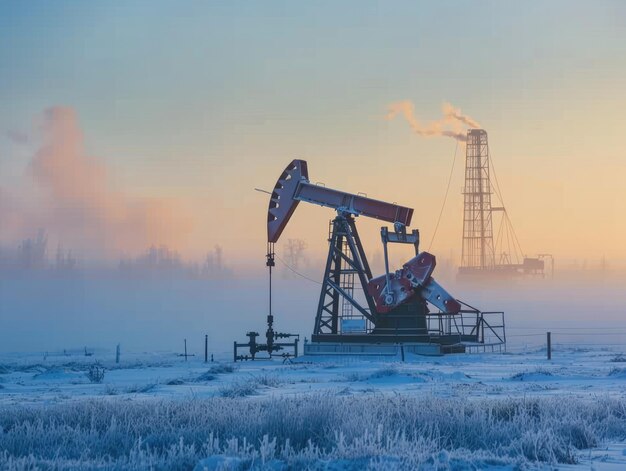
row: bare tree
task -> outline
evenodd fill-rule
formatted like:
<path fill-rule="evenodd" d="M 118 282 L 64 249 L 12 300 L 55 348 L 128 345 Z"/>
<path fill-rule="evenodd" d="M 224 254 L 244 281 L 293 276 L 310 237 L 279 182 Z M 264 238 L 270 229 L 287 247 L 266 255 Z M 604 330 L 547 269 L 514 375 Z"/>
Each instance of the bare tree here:
<path fill-rule="evenodd" d="M 55 265 L 55 271 L 60 272 L 70 272 L 75 269 L 77 262 L 76 258 L 72 254 L 72 250 L 65 252 L 60 244 L 59 244 L 57 248 L 56 258 Z"/>
<path fill-rule="evenodd" d="M 216 268 L 219 273 L 223 270 L 223 259 L 222 261 L 223 250 L 221 246 L 216 244 L 214 250 L 215 252 Z"/>
<path fill-rule="evenodd" d="M 305 252 L 307 245 L 306 241 L 302 239 L 288 239 L 286 245 L 284 246 L 285 256 L 285 261 L 288 266 L 293 270 L 297 271 L 300 267 L 302 262 L 306 261 Z M 294 273 L 285 271 L 282 275 L 286 276 L 289 274 L 294 275 Z"/>
<path fill-rule="evenodd" d="M 232 275 L 232 271 L 226 266 L 222 247 L 218 244 L 216 244 L 213 251 L 208 253 L 205 258 L 201 271 L 201 276 L 206 277 L 224 277 Z"/>
<path fill-rule="evenodd" d="M 34 239 L 24 239 L 18 247 L 17 256 L 17 267 L 23 269 L 45 269 L 47 266 L 47 236 L 44 230 L 40 229 L 36 238 Z"/>

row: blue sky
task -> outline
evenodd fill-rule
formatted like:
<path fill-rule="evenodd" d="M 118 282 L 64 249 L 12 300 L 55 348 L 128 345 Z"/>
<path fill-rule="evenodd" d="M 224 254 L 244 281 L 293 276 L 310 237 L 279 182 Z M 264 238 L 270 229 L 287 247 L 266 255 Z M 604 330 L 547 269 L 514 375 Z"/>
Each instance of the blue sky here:
<path fill-rule="evenodd" d="M 424 233 L 432 229 L 440 205 L 454 144 L 444 139 L 419 139 L 401 121 L 385 122 L 382 118 L 389 103 L 406 99 L 415 102 L 416 114 L 425 120 L 438 118 L 442 101 L 451 102 L 486 126 L 514 216 L 532 248 L 563 246 L 559 239 L 585 222 L 571 206 L 596 208 L 626 195 L 623 190 L 601 194 L 588 203 L 576 192 L 591 176 L 606 187 L 624 176 L 623 141 L 626 65 L 626 8 L 622 2 L 480 2 L 466 1 L 444 2 L 147 2 L 4 2 L 0 4 L 0 131 L 29 133 L 41 111 L 56 104 L 76 109 L 88 151 L 105 162 L 120 189 L 140 195 L 158 194 L 188 198 L 194 208 L 213 208 L 222 222 L 229 214 L 253 211 L 250 221 L 260 226 L 259 235 L 250 236 L 255 243 L 262 241 L 263 210 L 256 209 L 258 195 L 245 192 L 250 186 L 271 186 L 281 168 L 293 157 L 307 158 L 319 179 L 350 190 L 374 192 L 381 184 L 380 197 L 416 205 Z M 20 145 L 0 137 L 0 185 L 9 185 L 22 175 L 37 145 Z M 626 227 L 611 219 L 622 209 L 610 202 L 611 210 L 591 220 L 596 229 L 585 236 L 591 245 L 618 244 L 595 236 L 598 224 L 607 223 L 600 230 L 626 234 Z M 440 249 L 447 250 L 458 245 L 459 217 L 455 217 L 453 204 Z M 565 226 L 543 227 L 563 210 L 569 219 Z M 209 237 L 209 223 L 200 221 L 195 246 Z M 529 203 L 528 184 L 538 191 Z M 455 177 L 453 191 L 460 189 L 460 180 Z M 590 155 L 597 168 L 589 172 Z M 372 175 L 385 177 L 374 185 Z M 427 183 L 418 178 L 427 171 Z M 215 239 L 228 236 L 218 230 Z"/>

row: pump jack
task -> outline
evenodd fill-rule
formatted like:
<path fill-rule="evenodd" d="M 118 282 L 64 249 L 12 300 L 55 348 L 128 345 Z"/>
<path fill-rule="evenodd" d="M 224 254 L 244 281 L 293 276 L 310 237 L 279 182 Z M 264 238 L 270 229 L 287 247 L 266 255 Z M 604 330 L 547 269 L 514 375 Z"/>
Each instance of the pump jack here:
<path fill-rule="evenodd" d="M 452 297 L 432 276 L 436 263 L 435 255 L 419 251 L 419 232 L 416 228 L 408 232 L 413 213 L 411 208 L 313 184 L 309 181 L 307 161 L 294 159 L 281 174 L 272 191 L 268 211 L 268 261 L 273 259 L 273 246 L 279 239 L 300 201 L 331 208 L 337 212 L 331 223 L 328 251 L 311 342 L 305 345 L 305 352 L 339 351 L 354 352 L 354 348 L 342 348 L 347 344 L 359 347 L 360 351 L 366 351 L 368 345 L 436 345 L 435 353 L 465 351 L 465 345 L 505 345 L 504 317 L 502 312 L 484 313 Z M 393 228 L 381 227 L 381 239 L 383 246 L 385 273 L 374 278 L 354 220 L 360 216 L 373 218 L 393 224 Z M 416 254 L 398 270 L 389 271 L 388 244 L 411 244 Z M 501 325 L 492 325 L 486 320 L 487 314 L 501 317 Z M 359 301 L 354 293 L 361 290 L 364 301 Z M 438 311 L 432 313 L 428 305 L 434 306 Z M 271 269 L 270 265 L 270 292 L 271 288 Z"/>

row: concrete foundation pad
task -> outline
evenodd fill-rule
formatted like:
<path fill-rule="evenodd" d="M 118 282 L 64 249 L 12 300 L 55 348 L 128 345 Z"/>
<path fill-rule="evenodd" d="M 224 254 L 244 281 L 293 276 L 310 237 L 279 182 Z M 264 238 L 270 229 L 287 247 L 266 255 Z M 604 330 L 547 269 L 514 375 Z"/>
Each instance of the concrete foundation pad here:
<path fill-rule="evenodd" d="M 417 343 L 393 344 L 373 344 L 347 343 L 309 342 L 304 344 L 304 356 L 355 356 L 396 357 L 401 360 L 403 353 L 409 353 L 423 355 L 438 356 L 444 354 L 441 344 Z"/>

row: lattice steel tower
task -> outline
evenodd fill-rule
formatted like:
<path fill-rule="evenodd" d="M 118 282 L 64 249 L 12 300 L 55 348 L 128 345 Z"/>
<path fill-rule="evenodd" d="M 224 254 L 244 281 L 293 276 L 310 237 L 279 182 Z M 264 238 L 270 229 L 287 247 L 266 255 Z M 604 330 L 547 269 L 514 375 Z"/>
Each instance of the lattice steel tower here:
<path fill-rule="evenodd" d="M 492 223 L 492 218 L 490 169 L 488 139 L 486 131 L 481 129 L 472 129 L 467 131 L 464 197 L 464 212 L 461 272 L 471 272 L 477 270 L 491 270 L 495 268 L 495 256 Z"/>

